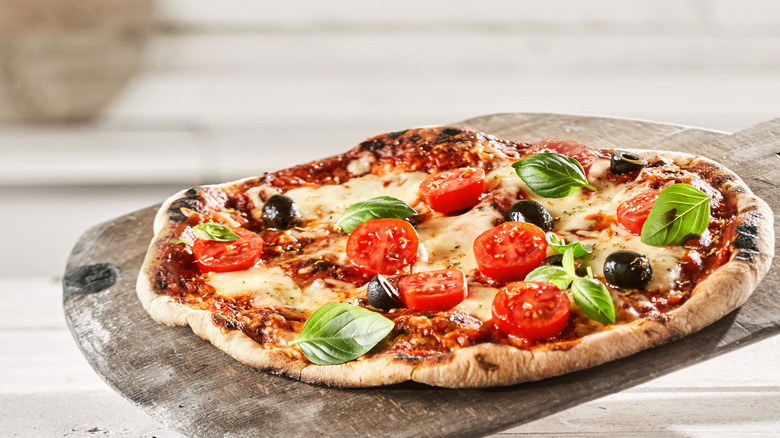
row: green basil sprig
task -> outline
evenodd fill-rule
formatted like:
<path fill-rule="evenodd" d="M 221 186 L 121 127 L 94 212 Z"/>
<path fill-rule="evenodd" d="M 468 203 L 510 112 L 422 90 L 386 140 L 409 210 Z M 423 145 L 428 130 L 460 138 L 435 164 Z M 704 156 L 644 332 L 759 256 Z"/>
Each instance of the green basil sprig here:
<path fill-rule="evenodd" d="M 532 271 L 525 277 L 525 281 L 539 281 L 551 283 L 553 284 L 562 290 L 568 289 L 573 280 L 574 277 L 567 272 L 564 268 L 557 266 L 540 266 Z"/>
<path fill-rule="evenodd" d="M 656 246 L 665 246 L 680 245 L 690 239 L 701 235 L 708 226 L 710 217 L 710 195 L 688 184 L 674 184 L 664 189 L 655 201 L 641 232 L 641 241 L 647 245 Z"/>
<path fill-rule="evenodd" d="M 347 208 L 342 216 L 337 223 L 336 226 L 340 228 L 345 232 L 349 234 L 359 225 L 369 220 L 384 218 L 406 219 L 417 214 L 415 210 L 405 202 L 396 198 L 389 196 L 380 196 L 364 201 L 356 203 Z"/>
<path fill-rule="evenodd" d="M 345 303 L 331 303 L 318 308 L 307 320 L 300 334 L 291 344 L 299 346 L 307 358 L 314 363 L 322 365 L 330 365 L 341 364 L 355 359 L 365 354 L 385 337 L 394 328 L 394 322 L 379 314 L 357 306 Z"/>
<path fill-rule="evenodd" d="M 592 272 L 588 269 L 588 277 L 578 277 L 575 272 L 574 255 L 574 248 L 568 248 L 564 254 L 562 263 L 564 267 L 552 266 L 542 266 L 530 272 L 526 277 L 525 281 L 542 281 L 551 283 L 563 290 L 568 289 L 571 285 L 573 298 L 588 318 L 605 324 L 609 323 L 614 324 L 615 320 L 614 304 L 610 294 L 603 283 L 593 278 Z"/>
<path fill-rule="evenodd" d="M 517 174 L 535 194 L 549 198 L 560 198 L 568 196 L 584 187 L 596 191 L 595 187 L 588 183 L 583 167 L 577 160 L 561 154 L 555 153 L 542 152 L 524 158 L 512 164 Z"/>
<path fill-rule="evenodd" d="M 605 324 L 609 323 L 614 324 L 615 320 L 615 311 L 613 302 L 610 294 L 603 283 L 592 278 L 579 277 L 573 280 L 572 285 L 572 294 L 575 301 L 580 306 L 587 317 L 594 320 Z"/>
<path fill-rule="evenodd" d="M 573 248 L 573 256 L 576 258 L 581 258 L 591 253 L 593 249 L 593 245 L 582 244 L 579 242 L 566 243 L 566 241 L 552 232 L 548 232 L 546 235 L 546 239 L 549 245 L 559 254 L 564 254 L 569 248 Z"/>
<path fill-rule="evenodd" d="M 194 226 L 192 229 L 195 236 L 200 239 L 224 242 L 229 241 L 238 240 L 241 238 L 228 227 L 222 224 L 214 222 L 209 222 Z"/>
<path fill-rule="evenodd" d="M 577 277 L 576 270 L 575 260 L 574 253 L 574 249 L 570 249 L 566 251 L 565 250 L 562 261 L 562 266 L 567 273 L 573 277 Z"/>

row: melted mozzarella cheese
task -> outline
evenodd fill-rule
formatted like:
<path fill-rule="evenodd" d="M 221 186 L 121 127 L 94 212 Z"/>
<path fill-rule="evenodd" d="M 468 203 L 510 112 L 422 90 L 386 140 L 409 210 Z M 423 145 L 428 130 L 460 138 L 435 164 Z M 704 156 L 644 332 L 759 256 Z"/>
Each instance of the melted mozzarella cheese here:
<path fill-rule="evenodd" d="M 371 171 L 371 166 L 376 160 L 375 155 L 365 155 L 357 159 L 353 160 L 348 164 L 347 169 L 353 176 L 361 176 L 366 174 Z"/>
<path fill-rule="evenodd" d="M 290 190 L 284 194 L 293 199 L 300 209 L 305 229 L 290 231 L 294 235 L 305 237 L 306 232 L 322 224 L 335 224 L 349 205 L 379 196 L 393 196 L 413 206 L 419 201 L 419 185 L 428 174 L 420 171 L 379 176 L 370 174 L 353 178 L 343 184 L 305 187 Z M 318 279 L 302 289 L 279 267 L 260 266 L 244 271 L 210 274 L 206 282 L 214 287 L 219 295 L 227 297 L 250 296 L 255 306 L 284 306 L 297 310 L 310 312 L 327 303 L 340 301 L 356 293 L 352 285 L 331 279 Z M 345 248 L 348 236 L 332 236 L 331 238 L 313 243 L 306 248 L 306 257 L 310 259 L 324 259 L 342 265 L 348 265 Z M 254 215 L 260 216 L 263 204 L 262 199 L 277 193 L 276 189 L 265 185 L 249 189 L 246 193 L 255 205 Z M 361 159 L 350 162 L 348 169 L 354 173 L 363 173 L 370 170 L 370 160 Z"/>
<path fill-rule="evenodd" d="M 655 247 L 644 244 L 639 240 L 639 236 L 634 235 L 613 224 L 614 237 L 607 239 L 580 239 L 580 241 L 594 245 L 593 254 L 585 261 L 586 265 L 591 267 L 594 276 L 603 276 L 603 266 L 607 256 L 616 251 L 623 250 L 633 251 L 647 257 L 653 270 L 653 278 L 646 288 L 650 290 L 661 289 L 671 290 L 682 273 L 680 262 L 686 251 L 682 246 L 670 247 Z"/>
<path fill-rule="evenodd" d="M 598 191 L 582 190 L 563 198 L 545 198 L 534 194 L 517 175 L 511 166 L 505 166 L 497 169 L 489 176 L 497 178 L 501 181 L 497 189 L 510 198 L 514 198 L 521 190 L 531 199 L 543 205 L 553 217 L 555 232 L 565 238 L 568 243 L 576 241 L 594 246 L 593 253 L 583 262 L 592 269 L 594 276 L 603 276 L 603 264 L 608 255 L 619 250 L 627 250 L 636 252 L 645 256 L 650 260 L 654 275 L 647 289 L 671 289 L 681 272 L 679 263 L 686 251 L 682 246 L 668 247 L 654 247 L 642 243 L 639 237 L 628 232 L 614 222 L 618 205 L 640 193 L 644 188 L 640 186 L 629 190 L 609 182 L 604 177 L 609 166 L 609 160 L 596 160 L 589 174 L 589 182 L 597 187 Z M 596 227 L 598 217 L 612 221 L 608 228 L 601 230 Z"/>
<path fill-rule="evenodd" d="M 419 195 L 419 185 L 428 174 L 421 172 L 410 172 L 408 173 L 392 173 L 383 176 L 379 176 L 371 174 L 351 179 L 341 185 L 326 185 L 310 187 L 302 187 L 288 191 L 285 195 L 293 199 L 300 209 L 303 219 L 310 223 L 327 222 L 336 223 L 346 209 L 353 204 L 379 196 L 391 196 L 404 201 L 408 204 L 413 205 L 417 202 Z"/>
<path fill-rule="evenodd" d="M 473 249 L 473 243 L 477 236 L 495 226 L 496 222 L 503 220 L 501 213 L 488 205 L 480 205 L 458 216 L 449 216 L 437 215 L 416 227 L 420 238 L 421 253 L 411 269 L 415 271 L 433 270 L 449 268 L 458 269 L 467 274 L 473 274 L 477 267 Z"/>
<path fill-rule="evenodd" d="M 463 311 L 484 321 L 491 319 L 492 315 L 492 303 L 494 298 L 498 291 L 498 289 L 477 284 L 470 284 L 468 290 L 468 295 L 466 299 L 456 306 L 456 309 Z"/>
<path fill-rule="evenodd" d="M 219 273 L 211 273 L 205 281 L 215 288 L 218 295 L 226 297 L 251 296 L 252 304 L 259 307 L 268 306 L 278 306 L 289 307 L 295 310 L 310 311 L 330 302 L 338 301 L 342 295 L 338 293 L 343 284 L 336 284 L 336 288 L 320 279 L 316 280 L 308 287 L 300 289 L 289 276 L 288 277 L 280 267 L 267 267 L 261 266 L 242 271 Z"/>
<path fill-rule="evenodd" d="M 305 230 L 318 225 L 336 223 L 349 205 L 378 196 L 393 196 L 415 207 L 419 213 L 431 214 L 430 218 L 416 227 L 420 240 L 418 259 L 412 266 L 414 272 L 450 268 L 460 269 L 467 275 L 473 275 L 477 267 L 473 251 L 473 242 L 478 235 L 503 221 L 502 214 L 486 202 L 460 215 L 448 216 L 430 212 L 419 198 L 419 185 L 428 174 L 421 172 L 401 173 L 379 176 L 370 174 L 353 178 L 343 184 L 296 188 L 285 193 L 296 202 L 303 216 Z M 609 165 L 608 160 L 596 160 L 589 174 L 590 183 L 599 188 L 596 192 L 581 190 L 565 198 L 545 198 L 535 195 L 516 174 L 509 161 L 488 174 L 486 180 L 489 188 L 510 199 L 522 199 L 520 192 L 543 205 L 554 218 L 555 232 L 568 242 L 577 241 L 594 246 L 593 253 L 583 263 L 591 268 L 594 275 L 602 277 L 604 260 L 616 250 L 630 250 L 644 255 L 650 260 L 654 273 L 649 289 L 672 288 L 680 273 L 680 260 L 686 251 L 681 247 L 652 247 L 641 243 L 640 238 L 624 230 L 614 222 L 618 205 L 642 191 L 641 187 L 626 191 L 624 186 L 616 186 L 603 178 Z M 249 295 L 256 306 L 286 306 L 297 310 L 311 312 L 322 305 L 359 295 L 364 289 L 330 279 L 319 279 L 302 289 L 278 267 L 259 266 L 246 271 L 210 274 L 207 281 L 223 296 L 230 297 Z M 492 301 L 498 289 L 472 282 L 467 298 L 456 307 L 482 320 L 490 320 Z M 343 235 L 316 242 L 306 247 L 305 258 L 324 259 L 343 265 L 349 264 L 344 247 L 349 236 Z M 254 200 L 258 215 L 262 205 L 260 198 L 275 193 L 275 188 L 259 187 L 248 191 L 248 195 Z M 349 171 L 356 173 L 363 172 L 370 163 L 357 160 L 349 165 Z M 608 227 L 596 226 L 598 220 L 609 223 Z"/>
<path fill-rule="evenodd" d="M 286 275 L 281 268 L 261 266 L 242 271 L 218 273 L 211 273 L 207 278 L 207 283 L 215 288 L 218 295 L 225 297 L 233 297 L 249 295 L 253 296 L 253 302 L 258 305 L 285 305 L 301 292 L 300 290 L 290 277 Z"/>

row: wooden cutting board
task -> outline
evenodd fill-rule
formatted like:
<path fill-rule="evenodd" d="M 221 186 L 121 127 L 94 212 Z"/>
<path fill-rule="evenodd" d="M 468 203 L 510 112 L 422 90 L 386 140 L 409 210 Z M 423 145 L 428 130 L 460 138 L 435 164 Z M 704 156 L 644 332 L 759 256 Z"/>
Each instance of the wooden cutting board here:
<path fill-rule="evenodd" d="M 591 369 L 538 382 L 494 389 L 442 389 L 411 383 L 373 389 L 335 389 L 307 384 L 254 370 L 235 361 L 192 333 L 189 328 L 173 328 L 154 323 L 141 307 L 134 292 L 137 274 L 152 234 L 152 220 L 157 207 L 151 207 L 91 228 L 79 239 L 67 263 L 63 296 L 66 318 L 73 335 L 92 367 L 112 388 L 170 428 L 194 437 L 250 436 L 339 436 L 448 437 L 484 435 L 531 421 L 593 399 L 617 392 L 679 369 L 776 334 L 780 332 L 780 271 L 776 257 L 769 273 L 745 305 L 709 327 L 681 340 Z M 741 175 L 752 189 L 777 211 L 780 206 L 780 118 L 731 135 L 675 125 L 632 120 L 545 114 L 499 114 L 475 118 L 458 123 L 502 137 L 533 142 L 546 137 L 565 137 L 603 148 L 648 148 L 696 153 L 720 161 Z"/>

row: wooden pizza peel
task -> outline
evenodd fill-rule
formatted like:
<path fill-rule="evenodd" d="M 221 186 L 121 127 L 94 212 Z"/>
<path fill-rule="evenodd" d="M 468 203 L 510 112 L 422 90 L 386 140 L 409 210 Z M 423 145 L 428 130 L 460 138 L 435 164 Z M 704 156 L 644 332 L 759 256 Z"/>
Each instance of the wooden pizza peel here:
<path fill-rule="evenodd" d="M 602 366 L 538 382 L 488 389 L 445 389 L 410 383 L 370 389 L 337 389 L 307 384 L 245 367 L 185 328 L 172 328 L 154 322 L 143 309 L 135 295 L 135 280 L 152 233 L 156 205 L 90 228 L 75 245 L 66 268 L 63 297 L 66 320 L 78 345 L 94 369 L 113 389 L 171 429 L 193 437 L 254 436 L 339 436 L 448 437 L 485 435 L 537 419 L 634 386 L 682 368 L 780 333 L 780 262 L 775 257 L 770 271 L 744 306 L 701 331 L 680 340 Z M 502 137 L 532 142 L 549 137 L 573 138 L 590 145 L 608 148 L 648 148 L 692 153 L 710 157 L 737 172 L 775 211 L 780 211 L 780 118 L 731 134 L 675 125 L 632 120 L 563 115 L 522 113 L 489 115 L 457 123 Z M 775 221 L 775 234 L 780 236 L 780 223 Z"/>

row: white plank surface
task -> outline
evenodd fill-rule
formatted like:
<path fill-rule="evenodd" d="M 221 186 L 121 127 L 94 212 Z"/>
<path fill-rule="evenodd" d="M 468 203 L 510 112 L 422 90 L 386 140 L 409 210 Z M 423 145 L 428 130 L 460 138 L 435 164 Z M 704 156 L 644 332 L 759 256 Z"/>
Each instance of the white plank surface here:
<path fill-rule="evenodd" d="M 4 251 L 0 251 L 0 278 L 28 276 L 32 277 L 55 278 L 63 275 L 67 258 L 79 237 L 87 228 L 159 202 L 182 188 L 176 185 L 168 186 L 121 185 L 103 186 L 73 186 L 50 185 L 37 187 L 14 187 L 0 189 L 0 229 L 13 230 L 3 237 Z"/>

